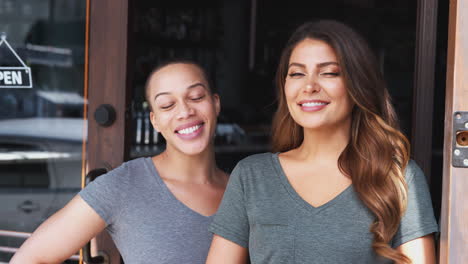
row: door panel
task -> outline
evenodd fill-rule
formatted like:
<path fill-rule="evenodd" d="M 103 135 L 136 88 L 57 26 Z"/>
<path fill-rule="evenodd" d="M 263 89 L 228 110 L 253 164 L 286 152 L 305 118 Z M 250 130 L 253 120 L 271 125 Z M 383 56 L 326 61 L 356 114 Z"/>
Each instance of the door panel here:
<path fill-rule="evenodd" d="M 88 133 L 87 172 L 99 168 L 110 170 L 117 167 L 126 160 L 128 141 L 130 137 L 126 136 L 128 114 L 127 110 L 129 107 L 127 94 L 131 91 L 127 85 L 129 79 L 127 75 L 127 52 L 128 10 L 130 1 L 124 0 L 107 0 L 89 1 L 89 79 L 88 83 L 89 101 L 87 117 L 89 121 Z M 103 254 L 109 257 L 111 263 L 120 263 L 120 256 L 107 232 L 103 232 L 92 243 L 92 255 Z M 96 111 L 108 111 L 101 106 L 106 105 L 115 111 L 115 120 L 106 126 L 100 125 L 95 118 Z"/>
<path fill-rule="evenodd" d="M 468 2 L 463 0 L 452 0 L 450 3 L 449 26 L 449 35 L 448 50 L 446 99 L 444 149 L 444 161 L 443 192 L 441 226 L 440 251 L 440 264 L 453 263 L 465 263 L 468 258 L 468 228 L 467 224 L 468 214 L 468 166 L 464 167 L 454 167 L 452 161 L 455 150 L 452 144 L 454 138 L 453 121 L 455 112 L 460 111 L 468 111 L 468 82 L 467 75 L 468 55 L 466 51 L 468 50 L 468 40 L 465 35 L 468 24 Z"/>

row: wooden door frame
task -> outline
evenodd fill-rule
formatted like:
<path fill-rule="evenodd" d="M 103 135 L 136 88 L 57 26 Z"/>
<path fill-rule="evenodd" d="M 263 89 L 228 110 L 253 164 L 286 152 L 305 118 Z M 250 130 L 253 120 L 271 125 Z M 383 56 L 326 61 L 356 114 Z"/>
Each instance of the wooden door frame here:
<path fill-rule="evenodd" d="M 129 67 L 128 52 L 128 32 L 129 0 L 88 0 L 89 16 L 88 93 L 88 121 L 87 172 L 97 168 L 104 168 L 110 170 L 120 165 L 128 159 L 130 142 L 130 137 L 126 136 L 130 130 L 129 114 L 131 94 L 130 83 L 127 72 Z M 95 241 L 100 251 L 104 251 L 110 257 L 111 263 L 120 263 L 120 256 L 108 234 L 104 232 L 97 237 Z M 104 104 L 110 104 L 116 111 L 115 123 L 107 127 L 99 125 L 94 118 L 94 114 L 97 108 Z"/>
<path fill-rule="evenodd" d="M 125 137 L 128 127 L 127 117 L 129 108 L 130 92 L 127 75 L 128 61 L 127 53 L 128 13 L 128 0 L 101 0 L 90 2 L 89 84 L 88 99 L 88 168 L 91 169 L 104 167 L 110 169 L 117 167 L 126 159 L 129 138 Z M 110 104 L 116 111 L 116 120 L 111 126 L 103 127 L 95 122 L 94 115 L 96 108 L 103 104 Z"/>
<path fill-rule="evenodd" d="M 468 80 L 466 76 L 468 61 L 468 39 L 464 33 L 468 25 L 468 2 L 465 0 L 450 0 L 447 66 L 446 99 L 444 145 L 444 159 L 442 201 L 441 223 L 440 256 L 439 260 L 441 264 L 456 263 L 465 263 L 468 258 L 468 246 L 466 242 L 468 239 L 468 229 L 466 224 L 468 217 L 468 168 L 457 168 L 452 166 L 452 161 L 453 119 L 455 111 L 468 111 Z"/>

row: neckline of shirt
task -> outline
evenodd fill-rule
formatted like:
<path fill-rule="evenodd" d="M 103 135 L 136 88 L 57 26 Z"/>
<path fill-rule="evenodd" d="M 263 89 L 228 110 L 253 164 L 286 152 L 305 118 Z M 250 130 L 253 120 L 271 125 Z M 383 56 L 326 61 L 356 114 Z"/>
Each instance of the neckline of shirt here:
<path fill-rule="evenodd" d="M 171 200 L 176 204 L 182 209 L 202 218 L 209 219 L 213 218 L 215 214 L 207 216 L 203 215 L 189 207 L 179 200 L 171 191 L 159 174 L 156 167 L 155 166 L 151 157 L 145 157 L 144 159 L 146 163 L 146 165 L 150 167 L 152 174 L 156 180 L 157 184 L 160 185 L 162 190 L 167 198 Z"/>
<path fill-rule="evenodd" d="M 276 152 L 271 154 L 271 160 L 277 176 L 289 194 L 292 199 L 303 208 L 307 211 L 314 213 L 320 212 L 322 210 L 332 206 L 344 199 L 342 198 L 353 190 L 352 184 L 351 184 L 337 195 L 327 202 L 321 205 L 316 207 L 312 205 L 302 198 L 293 187 L 289 181 L 280 162 L 279 157 L 280 152 Z"/>

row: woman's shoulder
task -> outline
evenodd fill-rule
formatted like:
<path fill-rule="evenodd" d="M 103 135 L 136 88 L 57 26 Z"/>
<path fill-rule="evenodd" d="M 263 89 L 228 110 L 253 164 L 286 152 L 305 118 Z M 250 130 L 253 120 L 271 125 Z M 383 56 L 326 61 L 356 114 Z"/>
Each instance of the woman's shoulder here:
<path fill-rule="evenodd" d="M 277 175 L 277 171 L 278 169 L 276 163 L 275 153 L 268 153 L 261 153 L 252 155 L 245 158 L 238 162 L 238 163 L 231 174 L 230 178 L 237 178 L 241 182 L 247 183 L 255 185 L 262 185 L 265 181 L 270 182 L 274 182 L 270 179 L 275 177 L 273 176 Z"/>
<path fill-rule="evenodd" d="M 146 169 L 148 162 L 151 162 L 151 158 L 149 157 L 142 157 L 134 159 L 125 162 L 120 165 L 119 167 L 123 167 L 129 170 L 138 169 L 136 170 Z"/>
<path fill-rule="evenodd" d="M 413 181 L 413 179 L 418 178 L 425 178 L 424 173 L 422 170 L 415 161 L 411 159 L 408 163 L 405 169 L 405 178 L 407 182 Z"/>
<path fill-rule="evenodd" d="M 264 165 L 271 166 L 272 158 L 273 158 L 275 154 L 270 152 L 266 152 L 264 153 L 260 153 L 251 155 L 246 157 L 238 162 L 238 166 L 247 167 L 256 167 Z"/>
<path fill-rule="evenodd" d="M 109 181 L 117 180 L 119 181 L 126 180 L 134 176 L 140 175 L 149 169 L 147 165 L 147 158 L 138 158 L 132 160 L 126 161 L 109 171 L 105 174 L 97 178 L 97 179 Z"/>

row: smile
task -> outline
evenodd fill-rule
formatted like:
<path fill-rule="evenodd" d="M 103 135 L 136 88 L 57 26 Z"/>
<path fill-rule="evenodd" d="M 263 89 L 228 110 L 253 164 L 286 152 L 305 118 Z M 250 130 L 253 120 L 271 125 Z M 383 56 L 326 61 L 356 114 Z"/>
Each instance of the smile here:
<path fill-rule="evenodd" d="M 176 133 L 183 134 L 185 135 L 193 133 L 199 129 L 200 127 L 201 129 L 202 124 L 198 124 L 200 125 L 197 125 L 183 129 L 176 131 Z"/>
<path fill-rule="evenodd" d="M 329 103 L 329 102 L 318 100 L 302 100 L 304 101 L 300 101 L 298 104 L 302 111 L 309 112 L 314 112 L 319 111 L 325 108 Z"/>
<path fill-rule="evenodd" d="M 329 103 L 321 102 L 307 102 L 299 105 L 306 107 L 310 107 L 319 106 L 326 105 Z"/>
<path fill-rule="evenodd" d="M 175 131 L 175 133 L 180 139 L 187 140 L 191 140 L 197 138 L 201 135 L 202 135 L 205 123 L 200 121 L 195 121 L 197 122 L 192 122 L 178 127 Z"/>

